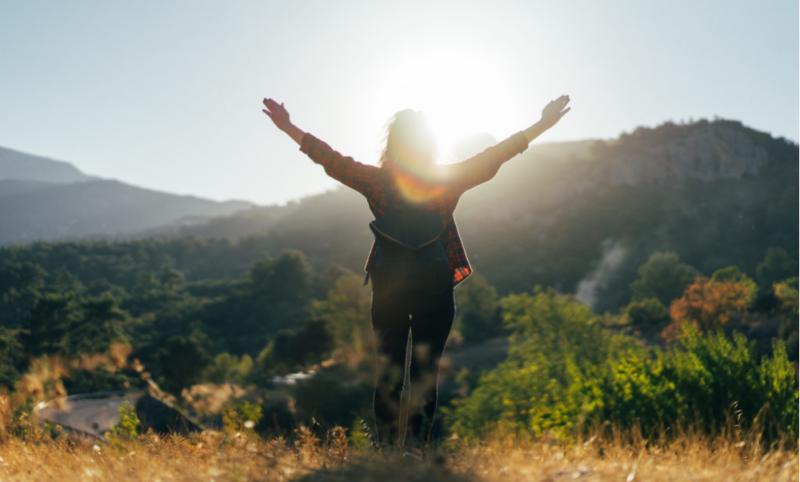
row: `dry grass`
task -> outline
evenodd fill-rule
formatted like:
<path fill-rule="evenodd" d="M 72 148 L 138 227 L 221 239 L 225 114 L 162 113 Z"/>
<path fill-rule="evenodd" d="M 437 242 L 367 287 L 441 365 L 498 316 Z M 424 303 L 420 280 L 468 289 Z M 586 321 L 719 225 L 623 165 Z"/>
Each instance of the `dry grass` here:
<path fill-rule="evenodd" d="M 550 441 L 524 441 L 510 437 L 469 445 L 453 440 L 421 461 L 394 453 L 379 453 L 373 450 L 353 451 L 340 431 L 320 440 L 307 433 L 292 443 L 279 439 L 263 441 L 210 433 L 190 438 L 146 435 L 117 447 L 73 442 L 65 438 L 29 440 L 8 437 L 0 446 L 0 481 L 48 481 L 96 480 L 117 482 L 134 481 L 344 481 L 508 481 L 668 481 L 685 480 L 708 481 L 798 481 L 798 455 L 796 451 L 777 448 L 764 452 L 748 443 L 711 442 L 698 436 L 683 436 L 671 443 L 649 444 L 642 440 L 623 442 L 621 437 L 593 438 L 586 442 L 566 445 Z"/>

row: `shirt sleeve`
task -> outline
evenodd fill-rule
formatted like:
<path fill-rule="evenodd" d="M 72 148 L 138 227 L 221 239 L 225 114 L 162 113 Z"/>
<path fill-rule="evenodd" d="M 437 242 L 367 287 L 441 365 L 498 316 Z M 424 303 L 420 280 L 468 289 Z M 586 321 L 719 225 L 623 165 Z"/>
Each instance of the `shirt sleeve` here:
<path fill-rule="evenodd" d="M 309 133 L 305 133 L 302 140 L 300 150 L 307 155 L 316 163 L 322 165 L 328 175 L 349 187 L 365 195 L 373 189 L 378 183 L 380 167 L 358 163 L 350 157 L 346 157 L 334 150 L 327 144 Z"/>
<path fill-rule="evenodd" d="M 462 162 L 448 166 L 448 176 L 458 193 L 462 193 L 474 187 L 491 179 L 496 175 L 503 163 L 526 150 L 528 146 L 528 142 L 523 132 L 518 132 L 507 139 Z"/>

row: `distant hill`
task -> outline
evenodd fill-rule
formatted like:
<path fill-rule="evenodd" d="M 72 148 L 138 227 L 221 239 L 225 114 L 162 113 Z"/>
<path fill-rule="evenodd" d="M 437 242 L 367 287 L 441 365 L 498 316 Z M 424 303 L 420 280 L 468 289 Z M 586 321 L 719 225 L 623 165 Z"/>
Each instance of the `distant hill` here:
<path fill-rule="evenodd" d="M 98 178 L 83 173 L 71 164 L 67 162 L 54 160 L 44 157 L 28 154 L 0 146 L 0 179 L 11 180 L 39 181 L 53 183 L 67 183 L 90 180 Z"/>
<path fill-rule="evenodd" d="M 639 128 L 614 140 L 536 144 L 504 166 L 493 180 L 465 194 L 455 216 L 473 266 L 502 292 L 530 290 L 536 283 L 575 293 L 579 284 L 596 300 L 595 309 L 615 309 L 629 297 L 627 285 L 635 279 L 637 267 L 654 251 L 672 251 L 705 274 L 733 264 L 752 275 L 769 246 L 781 246 L 797 260 L 798 218 L 798 144 L 747 127 L 736 121 L 719 119 L 685 124 L 666 123 L 655 128 Z M 362 268 L 372 237 L 367 227 L 371 217 L 365 201 L 357 192 L 342 188 L 280 207 L 257 208 L 245 213 L 169 230 L 174 235 L 223 236 L 234 238 L 259 234 L 273 256 L 283 249 L 301 249 L 312 263 L 336 262 L 356 271 Z M 611 267 L 606 265 L 612 253 L 616 260 Z M 486 144 L 486 139 L 476 139 L 477 145 Z"/>
<path fill-rule="evenodd" d="M 53 186 L 53 183 L 40 181 L 5 179 L 0 179 L 0 198 L 8 196 L 12 196 L 47 188 Z"/>
<path fill-rule="evenodd" d="M 181 196 L 135 187 L 118 181 L 102 179 L 87 175 L 68 163 L 0 148 L 0 245 L 45 240 L 58 240 L 84 238 L 112 238 L 153 229 L 163 225 L 177 226 L 250 209 L 254 204 L 239 201 L 218 202 L 191 196 Z"/>

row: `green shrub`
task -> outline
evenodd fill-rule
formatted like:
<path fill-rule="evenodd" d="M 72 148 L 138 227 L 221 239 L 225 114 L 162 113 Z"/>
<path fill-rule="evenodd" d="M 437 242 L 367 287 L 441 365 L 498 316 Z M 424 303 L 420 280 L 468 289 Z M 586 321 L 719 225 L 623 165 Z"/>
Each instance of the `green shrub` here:
<path fill-rule="evenodd" d="M 746 304 L 747 304 L 748 308 L 753 308 L 758 297 L 759 288 L 755 281 L 742 272 L 735 266 L 729 266 L 729 267 L 717 270 L 712 274 L 711 279 L 712 282 L 729 282 L 740 283 L 746 286 L 749 293 Z"/>
<path fill-rule="evenodd" d="M 472 274 L 465 282 L 461 284 L 455 292 L 457 310 L 454 329 L 462 335 L 465 343 L 477 343 L 502 334 L 503 327 L 500 315 L 500 309 L 496 290 L 486 282 L 484 278 L 478 274 Z"/>
<path fill-rule="evenodd" d="M 261 406 L 249 403 L 248 401 L 242 400 L 230 403 L 222 409 L 223 431 L 229 434 L 243 433 L 251 436 L 255 435 L 255 428 L 263 416 Z"/>
<path fill-rule="evenodd" d="M 444 411 L 446 425 L 461 436 L 474 437 L 495 429 L 532 432 L 535 436 L 548 433 L 567 438 L 586 420 L 599 418 L 623 427 L 640 426 L 646 433 L 677 424 L 691 424 L 698 429 L 713 432 L 728 422 L 735 412 L 741 428 L 756 428 L 772 439 L 788 435 L 796 438 L 798 433 L 798 393 L 796 376 L 783 344 L 777 341 L 770 356 L 759 359 L 754 344 L 737 332 L 729 339 L 720 331 L 706 335 L 693 328 L 686 329 L 668 351 L 645 348 L 630 337 L 609 334 L 600 327 L 599 318 L 572 297 L 537 289 L 534 295 L 511 295 L 501 301 L 505 322 L 513 330 L 507 359 L 491 371 L 484 373 L 471 393 Z"/>
<path fill-rule="evenodd" d="M 483 374 L 478 381 L 478 385 L 466 399 L 456 401 L 453 409 L 445 410 L 445 421 L 451 429 L 466 437 L 478 436 L 487 429 L 524 430 L 539 434 L 551 432 L 558 436 L 564 436 L 587 415 L 595 411 L 601 398 L 597 381 L 608 357 L 619 350 L 634 347 L 633 339 L 624 337 L 604 335 L 600 317 L 574 298 L 557 294 L 553 289 L 543 290 L 537 288 L 532 296 L 528 294 L 511 295 L 501 301 L 504 323 L 512 330 L 508 358 L 496 368 Z"/>
<path fill-rule="evenodd" d="M 707 431 L 722 426 L 735 411 L 741 416 L 740 424 L 748 427 L 760 423 L 774 434 L 797 434 L 797 391 L 793 369 L 782 344 L 776 343 L 772 355 L 758 360 L 754 345 L 738 332 L 730 340 L 721 332 L 705 335 L 694 329 L 687 329 L 677 344 L 665 353 L 655 350 L 650 354 L 644 353 L 628 354 L 611 364 L 608 375 L 602 383 L 602 404 L 604 417 L 624 426 L 636 421 L 645 428 L 687 422 Z"/>
<path fill-rule="evenodd" d="M 136 414 L 135 407 L 130 401 L 126 400 L 120 405 L 119 410 L 120 417 L 118 422 L 112 426 L 110 430 L 105 435 L 111 445 L 118 448 L 124 446 L 125 443 L 135 439 L 139 435 L 140 422 Z"/>
<path fill-rule="evenodd" d="M 686 287 L 692 283 L 699 273 L 695 268 L 680 262 L 678 255 L 674 253 L 655 252 L 651 255 L 647 262 L 637 269 L 638 277 L 630 286 L 633 300 L 640 300 L 648 298 L 657 298 L 664 306 L 669 305 L 671 301 L 680 297 Z"/>
<path fill-rule="evenodd" d="M 629 323 L 635 325 L 647 325 L 654 324 L 668 320 L 669 314 L 667 309 L 662 302 L 655 298 L 646 298 L 639 301 L 632 301 L 624 310 L 624 319 Z"/>
<path fill-rule="evenodd" d="M 798 269 L 798 261 L 792 258 L 786 250 L 781 247 L 769 247 L 766 252 L 764 261 L 757 266 L 756 273 L 756 277 L 762 287 L 768 289 L 781 280 L 797 275 Z"/>
<path fill-rule="evenodd" d="M 308 379 L 298 383 L 291 389 L 297 420 L 301 423 L 319 426 L 323 432 L 336 426 L 350 427 L 357 416 L 367 419 L 371 419 L 371 414 L 365 411 L 371 404 L 372 386 L 368 383 L 359 382 L 353 383 L 344 382 L 346 375 L 333 371 L 323 371 Z"/>

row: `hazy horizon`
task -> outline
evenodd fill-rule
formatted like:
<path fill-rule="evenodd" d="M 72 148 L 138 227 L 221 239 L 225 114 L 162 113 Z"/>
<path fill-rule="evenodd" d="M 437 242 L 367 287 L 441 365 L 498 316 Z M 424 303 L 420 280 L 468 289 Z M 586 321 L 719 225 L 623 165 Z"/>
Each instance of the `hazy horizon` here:
<path fill-rule="evenodd" d="M 245 200 L 261 204 L 281 204 L 337 186 L 260 112 L 260 100 L 266 96 L 285 102 L 296 124 L 361 162 L 375 163 L 387 118 L 406 106 L 427 112 L 445 144 L 482 131 L 499 139 L 536 122 L 545 103 L 563 93 L 571 95 L 573 111 L 536 143 L 612 138 L 640 127 L 719 116 L 774 135 L 798 141 L 798 4 L 786 1 L 772 3 L 768 9 L 756 2 L 578 3 L 501 2 L 490 5 L 413 3 L 389 6 L 359 1 L 342 6 L 316 2 L 288 6 L 277 4 L 222 5 L 211 2 L 130 5 L 87 2 L 66 4 L 44 1 L 0 6 L 0 58 L 4 115 L 0 119 L 0 147 L 71 163 L 85 173 L 152 189 L 219 200 Z"/>

